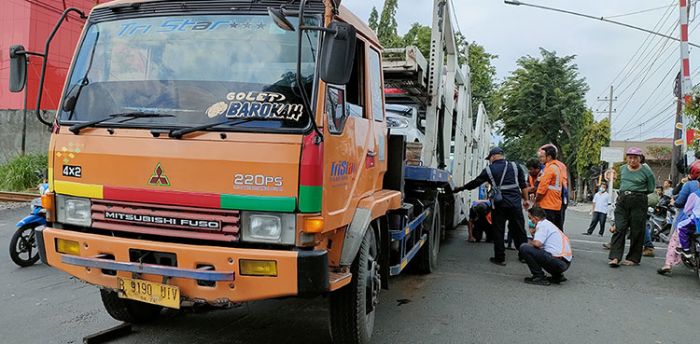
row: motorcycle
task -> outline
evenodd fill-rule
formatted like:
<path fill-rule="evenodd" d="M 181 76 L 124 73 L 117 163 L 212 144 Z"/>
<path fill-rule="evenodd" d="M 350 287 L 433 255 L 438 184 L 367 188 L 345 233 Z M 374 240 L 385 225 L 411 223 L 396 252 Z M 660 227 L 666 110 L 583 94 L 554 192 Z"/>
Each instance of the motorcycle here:
<path fill-rule="evenodd" d="M 699 280 L 700 280 L 700 234 L 695 234 L 691 236 L 691 254 L 689 258 L 688 258 L 681 254 L 681 261 L 690 269 L 694 270 Z"/>
<path fill-rule="evenodd" d="M 20 267 L 27 267 L 36 263 L 39 259 L 39 252 L 37 246 L 36 233 L 36 229 L 46 225 L 46 215 L 41 203 L 41 198 L 37 198 L 31 201 L 31 214 L 21 220 L 16 224 L 17 228 L 10 241 L 9 251 L 12 261 Z M 48 183 L 43 183 L 38 187 L 42 196 L 48 189 Z"/>
<path fill-rule="evenodd" d="M 651 229 L 652 241 L 668 243 L 670 238 L 673 221 L 675 214 L 675 210 L 670 203 L 670 198 L 663 196 L 656 207 L 648 207 L 646 227 Z"/>

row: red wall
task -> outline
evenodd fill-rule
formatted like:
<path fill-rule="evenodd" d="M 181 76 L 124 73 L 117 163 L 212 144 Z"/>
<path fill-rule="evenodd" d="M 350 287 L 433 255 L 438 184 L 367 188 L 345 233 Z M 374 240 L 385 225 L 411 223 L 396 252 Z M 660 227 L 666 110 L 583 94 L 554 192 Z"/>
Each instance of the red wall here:
<path fill-rule="evenodd" d="M 0 14 L 0 58 L 0 109 L 21 109 L 23 105 L 23 93 L 9 93 L 9 46 L 16 44 L 22 44 L 28 51 L 43 52 L 46 39 L 65 8 L 74 7 L 82 10 L 87 14 L 94 5 L 106 2 L 106 0 L 2 0 L 3 5 Z M 45 83 L 42 100 L 42 109 L 53 110 L 57 109 L 66 76 L 76 44 L 80 36 L 84 22 L 72 13 L 60 28 L 53 40 L 50 49 Z M 32 109 L 35 105 L 42 61 L 40 57 L 31 56 L 28 74 L 28 108 Z"/>

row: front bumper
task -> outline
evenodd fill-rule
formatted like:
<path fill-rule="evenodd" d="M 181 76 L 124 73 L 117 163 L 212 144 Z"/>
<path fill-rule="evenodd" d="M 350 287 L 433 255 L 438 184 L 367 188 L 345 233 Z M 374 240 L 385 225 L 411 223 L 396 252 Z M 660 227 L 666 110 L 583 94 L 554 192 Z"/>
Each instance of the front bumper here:
<path fill-rule="evenodd" d="M 130 278 L 137 274 L 139 278 L 162 283 L 165 277 L 169 277 L 167 283 L 179 287 L 181 294 L 185 299 L 206 301 L 212 303 L 249 301 L 290 296 L 319 294 L 329 290 L 328 256 L 326 251 L 286 251 L 180 244 L 131 239 L 76 232 L 51 228 L 43 228 L 37 235 L 41 258 L 44 263 L 57 268 L 91 284 L 113 289 L 117 288 L 117 276 Z M 273 260 L 277 262 L 277 277 L 243 276 L 238 273 L 239 259 L 264 260 Z M 150 265 L 130 262 L 129 249 L 174 253 L 177 258 L 177 266 Z M 80 242 L 80 256 L 67 255 L 56 252 L 56 238 Z M 213 286 L 199 285 L 198 281 L 214 281 Z M 116 276 L 104 273 L 102 269 L 115 270 Z M 209 270 L 196 269 L 202 265 L 214 266 Z M 102 258 L 112 256 L 114 260 Z"/>

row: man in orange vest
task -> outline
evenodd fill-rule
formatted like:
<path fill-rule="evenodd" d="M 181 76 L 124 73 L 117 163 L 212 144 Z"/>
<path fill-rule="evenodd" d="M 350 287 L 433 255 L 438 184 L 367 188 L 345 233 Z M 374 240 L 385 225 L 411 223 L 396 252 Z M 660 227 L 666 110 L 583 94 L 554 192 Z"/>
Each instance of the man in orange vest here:
<path fill-rule="evenodd" d="M 538 153 L 541 162 L 545 163 L 545 167 L 536 192 L 536 202 L 544 211 L 547 219 L 554 224 L 557 228 L 562 229 L 562 220 L 561 216 L 562 202 L 562 172 L 560 167 L 556 162 L 557 151 L 553 146 L 549 145 L 541 149 Z"/>
<path fill-rule="evenodd" d="M 541 150 L 545 147 L 549 146 L 553 147 L 557 154 L 557 159 L 555 162 L 559 168 L 561 172 L 562 188 L 562 201 L 561 216 L 562 230 L 565 222 L 566 210 L 568 206 L 569 189 L 568 176 L 568 166 L 558 159 L 558 150 L 556 146 L 550 143 L 543 146 L 539 149 Z"/>

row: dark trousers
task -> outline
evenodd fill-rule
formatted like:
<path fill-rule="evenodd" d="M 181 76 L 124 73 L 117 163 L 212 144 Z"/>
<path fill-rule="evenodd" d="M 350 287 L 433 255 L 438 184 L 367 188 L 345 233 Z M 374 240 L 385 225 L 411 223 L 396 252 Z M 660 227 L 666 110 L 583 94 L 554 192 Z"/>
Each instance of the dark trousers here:
<path fill-rule="evenodd" d="M 616 231 L 612 237 L 609 259 L 616 259 L 621 260 L 624 252 L 625 242 L 629 231 L 630 247 L 626 259 L 638 263 L 641 261 L 645 230 L 647 202 L 647 195 L 640 193 L 636 193 L 628 194 L 622 193 L 618 199 L 615 210 L 615 221 Z"/>
<path fill-rule="evenodd" d="M 554 210 L 544 209 L 546 219 L 553 223 L 557 228 L 563 231 L 562 225 L 561 210 Z"/>
<path fill-rule="evenodd" d="M 492 216 L 494 235 L 494 256 L 497 261 L 505 261 L 505 255 L 504 236 L 506 225 L 506 220 L 508 223 L 508 230 L 517 247 L 527 242 L 527 238 L 524 225 L 524 218 L 522 208 L 501 207 L 497 207 L 492 211 Z"/>
<path fill-rule="evenodd" d="M 525 259 L 530 270 L 533 276 L 540 277 L 544 277 L 544 271 L 546 271 L 556 278 L 561 276 L 569 267 L 570 263 L 562 259 L 554 257 L 548 252 L 543 249 L 536 248 L 530 244 L 524 244 L 519 247 L 520 256 Z"/>
<path fill-rule="evenodd" d="M 592 220 L 588 229 L 588 234 L 592 234 L 596 225 L 599 223 L 600 227 L 599 233 L 601 236 L 604 234 L 606 218 L 607 218 L 607 214 L 606 213 L 598 212 L 593 212 L 592 219 Z"/>

